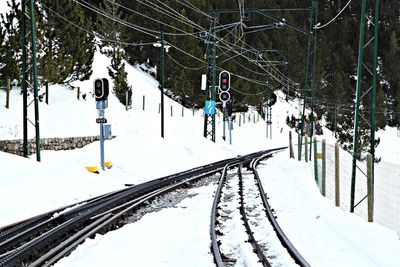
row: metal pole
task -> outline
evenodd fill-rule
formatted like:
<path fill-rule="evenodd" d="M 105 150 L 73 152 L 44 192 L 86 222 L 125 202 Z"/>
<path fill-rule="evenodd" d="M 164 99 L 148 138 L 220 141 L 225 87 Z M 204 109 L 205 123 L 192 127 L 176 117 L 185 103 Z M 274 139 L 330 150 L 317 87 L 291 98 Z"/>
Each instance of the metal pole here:
<path fill-rule="evenodd" d="M 46 94 L 45 101 L 48 106 L 49 100 L 49 86 L 48 81 L 46 81 L 45 88 L 46 92 L 45 93 L 45 96 Z"/>
<path fill-rule="evenodd" d="M 378 50 L 378 46 L 379 12 L 379 0 L 375 0 L 374 13 L 374 36 L 373 59 L 373 79 L 372 94 L 372 98 L 371 131 L 371 154 L 372 158 L 371 167 L 372 194 L 374 194 L 374 173 L 375 151 L 375 142 L 376 120 L 376 101 L 377 79 L 377 64 Z"/>
<path fill-rule="evenodd" d="M 354 124 L 353 150 L 352 169 L 351 189 L 350 204 L 350 212 L 354 212 L 354 206 L 356 175 L 356 160 L 358 156 L 358 143 L 359 135 L 358 131 L 359 117 L 360 95 L 362 76 L 363 60 L 364 40 L 365 22 L 366 4 L 366 0 L 362 0 L 361 12 L 360 23 L 359 44 L 358 57 L 357 80 L 356 89 L 356 102 Z"/>
<path fill-rule="evenodd" d="M 160 60 L 160 76 L 161 94 L 161 137 L 164 138 L 164 33 L 162 30 L 160 34 L 161 40 Z"/>
<path fill-rule="evenodd" d="M 207 52 L 207 80 L 206 97 L 206 101 L 211 101 L 215 103 L 216 93 L 216 24 L 219 16 L 215 13 L 213 15 L 209 36 L 207 43 L 208 43 Z M 211 137 L 211 141 L 215 142 L 215 114 L 204 114 L 204 137 L 206 138 Z"/>
<path fill-rule="evenodd" d="M 8 78 L 6 82 L 6 108 L 9 109 L 10 96 L 11 84 L 10 78 Z"/>
<path fill-rule="evenodd" d="M 313 20 L 314 16 L 313 17 L 314 10 L 315 9 L 311 8 L 310 19 L 309 31 L 308 36 L 307 55 L 306 64 L 305 83 L 303 97 L 304 95 L 303 106 L 302 116 L 301 127 L 301 136 L 304 136 L 305 112 L 306 102 L 306 90 L 309 89 L 308 80 L 308 75 L 310 60 L 311 41 L 311 37 L 312 29 L 314 24 Z M 300 149 L 300 155 L 302 152 L 302 137 L 299 145 Z"/>
<path fill-rule="evenodd" d="M 103 132 L 104 134 L 104 128 L 103 123 L 100 123 L 100 132 L 99 136 L 100 142 L 100 153 L 101 167 L 103 171 L 105 170 L 104 163 L 104 137 Z M 102 110 L 99 110 L 99 118 L 102 119 L 104 118 L 104 113 L 105 113 L 104 109 L 100 109 Z M 105 106 L 104 104 L 101 106 Z"/>
<path fill-rule="evenodd" d="M 36 40 L 35 29 L 34 6 L 34 1 L 30 0 L 30 7 L 31 29 L 31 40 L 32 62 L 33 79 L 34 91 L 34 96 L 35 114 L 35 118 L 36 140 L 36 155 L 37 161 L 41 161 L 40 152 L 40 144 L 39 111 L 38 86 L 37 70 L 36 53 Z"/>
<path fill-rule="evenodd" d="M 336 139 L 337 124 L 337 112 L 336 101 L 335 99 L 334 108 L 334 136 Z"/>
<path fill-rule="evenodd" d="M 316 58 L 317 52 L 317 30 L 313 28 L 314 34 L 313 54 L 312 75 L 312 82 L 311 86 L 312 92 L 311 115 L 311 122 L 310 120 L 311 126 L 311 130 L 310 137 L 312 140 L 314 128 L 314 105 L 316 86 L 316 70 L 317 56 Z M 316 22 L 318 17 L 318 4 L 317 0 L 312 2 L 312 7 L 314 10 L 314 18 L 315 18 L 314 22 Z M 311 150 L 312 142 L 310 142 L 310 161 L 311 159 Z"/>
<path fill-rule="evenodd" d="M 215 19 L 213 23 L 212 32 L 212 37 L 211 35 L 212 41 L 212 50 L 211 48 L 212 55 L 211 53 L 212 59 L 212 65 L 211 69 L 212 77 L 212 86 L 211 90 L 212 98 L 215 102 L 216 96 L 216 28 L 215 30 L 216 26 L 217 19 Z M 212 141 L 215 142 L 215 114 L 213 114 L 212 117 Z"/>
<path fill-rule="evenodd" d="M 22 0 L 22 7 L 21 5 L 22 11 L 22 47 L 23 53 L 22 57 L 23 61 L 22 67 L 23 77 L 22 83 L 23 97 L 23 155 L 24 157 L 28 157 L 28 124 L 27 115 L 28 117 L 27 110 L 27 82 L 28 78 L 27 67 L 27 47 L 26 28 L 27 24 L 26 19 L 26 0 Z"/>
<path fill-rule="evenodd" d="M 223 114 L 222 118 L 223 116 L 223 135 L 222 137 L 225 142 L 226 136 L 226 129 L 225 116 L 226 106 L 226 102 L 223 102 L 223 108 L 222 110 Z"/>
<path fill-rule="evenodd" d="M 228 117 L 229 123 L 228 127 L 229 129 L 229 144 L 232 145 L 232 127 L 233 129 L 232 117 L 230 116 Z"/>

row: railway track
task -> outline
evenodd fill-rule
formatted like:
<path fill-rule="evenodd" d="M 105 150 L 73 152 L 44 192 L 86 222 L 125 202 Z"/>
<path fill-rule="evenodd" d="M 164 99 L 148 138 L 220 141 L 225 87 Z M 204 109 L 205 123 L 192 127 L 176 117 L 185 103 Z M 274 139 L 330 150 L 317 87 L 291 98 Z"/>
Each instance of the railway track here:
<path fill-rule="evenodd" d="M 141 207 L 148 204 L 152 199 L 195 181 L 222 171 L 227 164 L 238 163 L 248 164 L 254 159 L 267 152 L 261 151 L 252 154 L 224 160 L 153 180 L 139 185 L 132 186 L 90 199 L 57 209 L 41 215 L 10 225 L 0 228 L 0 266 L 49 266 L 68 254 L 86 239 L 98 233 L 103 234 L 124 224 L 124 220 Z"/>
<path fill-rule="evenodd" d="M 241 266 L 310 266 L 307 262 L 300 254 L 291 243 L 277 223 L 271 208 L 268 203 L 267 198 L 259 178 L 256 167 L 261 159 L 264 159 L 272 155 L 273 151 L 269 151 L 261 156 L 254 158 L 250 163 L 237 162 L 226 165 L 221 175 L 220 181 L 216 192 L 212 210 L 210 227 L 211 241 L 211 247 L 214 257 L 215 262 L 218 267 Z"/>

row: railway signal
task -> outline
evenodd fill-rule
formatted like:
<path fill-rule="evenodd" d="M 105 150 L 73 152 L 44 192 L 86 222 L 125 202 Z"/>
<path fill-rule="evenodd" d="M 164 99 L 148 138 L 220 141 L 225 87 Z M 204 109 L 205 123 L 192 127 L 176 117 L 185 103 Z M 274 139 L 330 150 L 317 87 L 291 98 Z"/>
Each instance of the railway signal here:
<path fill-rule="evenodd" d="M 104 78 L 102 79 L 96 79 L 94 82 L 94 90 L 95 100 L 98 101 L 107 101 L 109 93 L 109 84 L 108 79 Z"/>
<path fill-rule="evenodd" d="M 229 92 L 220 92 L 219 97 L 221 101 L 225 103 L 226 102 L 230 100 L 230 96 Z"/>
<path fill-rule="evenodd" d="M 227 71 L 222 71 L 219 76 L 219 99 L 222 101 L 223 105 L 223 135 L 222 137 L 224 141 L 225 139 L 225 114 L 226 104 L 230 99 L 230 95 L 229 91 L 230 87 L 230 73 Z"/>
<path fill-rule="evenodd" d="M 104 124 L 108 121 L 105 117 L 105 110 L 108 106 L 109 84 L 109 80 L 105 78 L 99 79 L 94 80 L 94 92 L 96 103 L 96 108 L 98 111 L 98 117 L 96 121 L 100 126 L 100 132 L 99 136 L 100 142 L 100 159 L 101 167 L 104 172 L 106 166 L 111 166 L 111 163 L 104 162 L 104 144 L 105 140 L 112 138 L 111 129 L 111 124 Z"/>
<path fill-rule="evenodd" d="M 229 92 L 230 86 L 230 73 L 226 71 L 222 71 L 219 76 L 219 89 L 220 91 L 219 96 L 220 100 L 224 103 L 230 100 L 230 96 Z"/>

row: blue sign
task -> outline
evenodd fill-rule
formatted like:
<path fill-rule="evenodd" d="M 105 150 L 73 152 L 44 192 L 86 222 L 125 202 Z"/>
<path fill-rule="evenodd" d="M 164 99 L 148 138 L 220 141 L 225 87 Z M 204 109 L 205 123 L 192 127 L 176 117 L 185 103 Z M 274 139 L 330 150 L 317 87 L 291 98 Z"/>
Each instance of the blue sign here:
<path fill-rule="evenodd" d="M 216 105 L 215 101 L 211 100 L 207 100 L 205 103 L 205 115 L 212 115 L 216 114 Z"/>

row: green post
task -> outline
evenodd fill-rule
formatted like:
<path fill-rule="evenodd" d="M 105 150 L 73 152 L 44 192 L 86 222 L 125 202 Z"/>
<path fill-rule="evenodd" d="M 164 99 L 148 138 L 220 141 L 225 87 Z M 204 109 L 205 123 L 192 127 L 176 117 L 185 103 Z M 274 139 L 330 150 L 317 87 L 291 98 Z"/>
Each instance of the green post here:
<path fill-rule="evenodd" d="M 318 185 L 318 167 L 317 150 L 317 141 L 316 137 L 313 138 L 314 148 L 314 170 L 315 180 Z M 310 153 L 311 155 L 311 152 Z"/>
<path fill-rule="evenodd" d="M 322 172 L 321 191 L 323 196 L 326 196 L 326 141 L 324 138 L 322 141 Z"/>
<path fill-rule="evenodd" d="M 170 108 L 171 112 L 171 117 L 173 117 L 173 106 L 171 104 Z"/>
<path fill-rule="evenodd" d="M 9 109 L 10 96 L 11 84 L 9 77 L 7 80 L 6 89 L 6 108 Z"/>
<path fill-rule="evenodd" d="M 218 16 L 215 12 L 212 16 L 212 20 L 210 30 L 208 41 L 207 54 L 208 73 L 207 77 L 206 100 L 215 101 L 216 95 L 216 35 L 216 25 L 218 20 Z M 210 115 L 204 114 L 204 137 L 209 138 L 210 136 L 212 142 L 215 142 L 215 114 L 208 114 Z"/>
<path fill-rule="evenodd" d="M 312 34 L 314 23 L 314 10 L 312 6 L 310 14 L 310 21 L 308 37 L 307 53 L 306 66 L 304 87 L 304 91 L 303 96 L 304 96 L 303 105 L 302 117 L 301 126 L 301 136 L 304 136 L 305 113 L 306 101 L 306 93 L 309 88 L 310 88 L 308 80 L 310 59 L 311 42 Z M 302 152 L 302 146 L 301 142 L 299 146 L 300 148 L 300 154 L 299 152 L 300 156 Z M 306 152 L 306 159 L 308 154 Z"/>
<path fill-rule="evenodd" d="M 335 145 L 335 204 L 338 208 L 340 205 L 340 168 L 339 149 L 339 145 L 337 142 Z"/>
<path fill-rule="evenodd" d="M 46 90 L 45 95 L 45 101 L 48 106 L 49 100 L 49 85 L 47 81 L 46 80 L 45 87 L 45 92 Z"/>
<path fill-rule="evenodd" d="M 336 101 L 335 99 L 334 106 L 334 136 L 336 139 L 337 125 L 337 108 Z"/>
<path fill-rule="evenodd" d="M 374 212 L 374 191 L 373 184 L 372 161 L 373 161 L 372 156 L 373 155 L 369 154 L 367 156 L 367 180 L 368 200 L 368 222 L 373 222 Z"/>
<path fill-rule="evenodd" d="M 161 31 L 160 36 L 161 41 L 160 60 L 160 72 L 161 100 L 161 137 L 164 138 L 164 33 L 165 32 Z"/>
<path fill-rule="evenodd" d="M 290 158 L 294 158 L 293 146 L 292 139 L 292 133 L 293 132 L 289 131 L 289 146 L 290 154 Z"/>
<path fill-rule="evenodd" d="M 311 84 L 312 94 L 311 113 L 311 117 L 310 121 L 311 125 L 311 129 L 310 138 L 314 137 L 313 136 L 314 126 L 314 103 L 315 99 L 316 83 L 316 73 L 317 53 L 317 31 L 314 27 L 313 31 L 314 35 L 313 61 L 312 68 L 312 77 Z M 318 2 L 314 0 L 312 3 L 312 8 L 314 9 L 315 21 L 316 23 L 318 16 Z M 310 161 L 311 159 L 311 142 L 310 144 Z"/>
<path fill-rule="evenodd" d="M 375 142 L 376 120 L 376 101 L 377 79 L 377 69 L 378 47 L 378 40 L 379 18 L 379 0 L 375 0 L 374 15 L 374 36 L 373 59 L 373 78 L 372 95 L 372 99 L 371 122 L 371 151 L 372 163 L 371 161 L 372 166 L 371 170 L 372 180 L 372 190 L 374 190 L 374 173 L 375 151 Z"/>
<path fill-rule="evenodd" d="M 301 161 L 301 148 L 302 138 L 301 134 L 298 133 L 298 161 Z"/>
<path fill-rule="evenodd" d="M 40 138 L 39 115 L 39 110 L 38 87 L 37 67 L 36 56 L 36 39 L 35 28 L 34 5 L 34 0 L 30 0 L 30 7 L 31 29 L 31 39 L 32 61 L 33 80 L 34 90 L 34 96 L 35 102 L 34 100 L 35 112 L 35 118 L 36 140 L 36 155 L 37 161 L 41 162 L 40 147 Z"/>
<path fill-rule="evenodd" d="M 126 91 L 126 97 L 125 101 L 126 107 L 126 111 L 128 111 L 129 99 L 129 91 Z"/>
<path fill-rule="evenodd" d="M 308 160 L 308 155 L 307 157 L 308 153 L 308 138 L 306 134 L 304 137 L 305 141 L 304 139 L 305 149 L 305 161 L 307 164 Z"/>
<path fill-rule="evenodd" d="M 356 102 L 354 123 L 353 144 L 353 148 L 352 171 L 351 185 L 350 206 L 350 212 L 354 212 L 355 193 L 356 175 L 356 161 L 358 157 L 358 148 L 359 134 L 358 130 L 359 120 L 360 95 L 361 88 L 362 74 L 363 62 L 364 38 L 365 24 L 366 4 L 366 0 L 362 0 L 361 12 L 360 23 L 359 44 L 358 55 L 357 81 L 356 88 Z"/>
<path fill-rule="evenodd" d="M 145 108 L 145 95 L 143 95 L 142 102 L 142 109 L 144 112 Z M 159 106 L 159 111 L 161 108 L 161 106 Z M 159 112 L 160 114 L 160 111 Z"/>
<path fill-rule="evenodd" d="M 27 158 L 29 153 L 28 150 L 28 116 L 27 112 L 28 108 L 27 97 L 28 87 L 27 83 L 28 79 L 28 65 L 27 44 L 28 46 L 26 30 L 27 26 L 26 15 L 26 0 L 22 0 L 21 8 L 22 10 L 22 25 L 21 29 L 22 37 L 22 46 L 23 50 L 22 61 L 22 76 L 23 76 L 22 80 L 23 102 L 23 156 Z"/>

